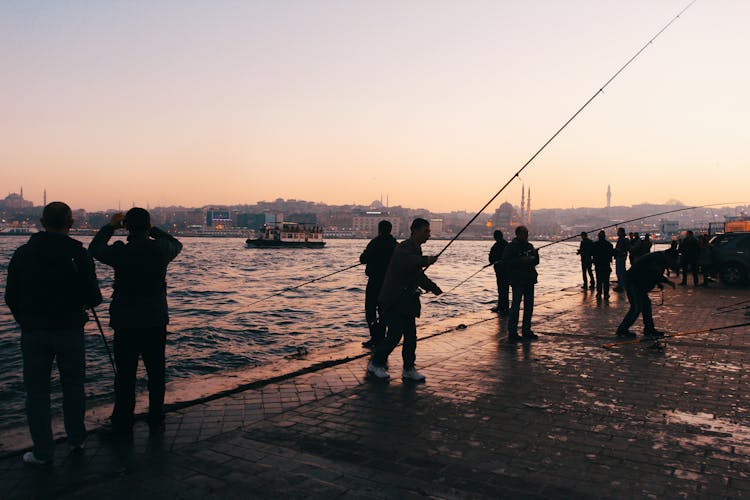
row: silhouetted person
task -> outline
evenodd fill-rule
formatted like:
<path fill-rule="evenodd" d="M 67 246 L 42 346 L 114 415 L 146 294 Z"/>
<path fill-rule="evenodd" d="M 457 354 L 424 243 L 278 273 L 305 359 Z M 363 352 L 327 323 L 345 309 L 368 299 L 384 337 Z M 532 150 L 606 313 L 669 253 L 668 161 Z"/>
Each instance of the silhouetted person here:
<path fill-rule="evenodd" d="M 615 246 L 615 270 L 618 283 L 614 290 L 614 291 L 619 292 L 624 291 L 624 276 L 626 269 L 626 261 L 630 248 L 630 241 L 627 237 L 624 228 L 620 227 L 617 231 L 618 239 Z"/>
<path fill-rule="evenodd" d="M 641 240 L 638 232 L 630 233 L 630 247 L 629 260 L 631 267 L 634 262 L 638 258 L 644 253 L 641 244 L 642 240 Z"/>
<path fill-rule="evenodd" d="M 615 252 L 612 244 L 606 238 L 606 233 L 602 229 L 597 236 L 597 241 L 592 244 L 592 257 L 596 272 L 596 298 L 601 299 L 603 294 L 605 300 L 609 300 L 610 277 L 611 273 L 611 263 Z"/>
<path fill-rule="evenodd" d="M 698 239 L 700 250 L 700 256 L 699 261 L 703 280 L 702 287 L 708 287 L 711 279 L 713 265 L 711 248 L 709 237 L 707 234 L 703 234 L 698 237 Z"/>
<path fill-rule="evenodd" d="M 368 277 L 365 299 L 365 313 L 370 335 L 370 339 L 362 344 L 365 347 L 372 348 L 384 338 L 385 326 L 382 320 L 381 313 L 379 309 L 378 298 L 392 253 L 397 244 L 396 239 L 391 235 L 392 225 L 388 220 L 381 220 L 378 225 L 378 235 L 369 242 L 359 259 L 361 264 L 366 264 L 365 273 Z"/>
<path fill-rule="evenodd" d="M 44 207 L 41 221 L 44 231 L 35 234 L 13 254 L 8 269 L 5 300 L 21 329 L 21 344 L 23 363 L 23 376 L 26 393 L 26 412 L 34 449 L 24 454 L 23 461 L 32 465 L 52 464 L 55 446 L 51 426 L 50 401 L 50 374 L 56 358 L 63 394 L 64 425 L 71 451 L 81 451 L 86 438 L 84 381 L 85 377 L 84 326 L 88 319 L 87 309 L 102 303 L 93 260 L 81 243 L 69 237 L 68 233 L 73 223 L 72 211 L 66 203 L 53 202 Z"/>
<path fill-rule="evenodd" d="M 411 224 L 411 234 L 409 238 L 401 242 L 394 250 L 379 297 L 382 314 L 387 326 L 386 338 L 378 344 L 375 353 L 367 367 L 368 374 L 382 380 L 388 380 L 390 376 L 386 368 L 388 357 L 403 337 L 402 355 L 403 361 L 402 379 L 406 381 L 423 382 L 426 378 L 415 369 L 415 357 L 417 339 L 416 332 L 416 318 L 420 316 L 421 309 L 420 298 L 420 288 L 438 295 L 442 293 L 441 289 L 425 275 L 423 268 L 437 262 L 437 256 L 423 256 L 421 246 L 430 236 L 430 226 L 427 220 L 417 217 Z"/>
<path fill-rule="evenodd" d="M 690 270 L 693 277 L 694 285 L 698 286 L 698 264 L 700 256 L 700 246 L 692 231 L 688 230 L 685 237 L 679 245 L 680 261 L 682 269 L 682 280 L 680 283 L 681 286 L 687 286 L 687 282 L 688 270 Z"/>
<path fill-rule="evenodd" d="M 651 238 L 649 233 L 645 233 L 643 238 L 641 241 L 642 249 L 641 254 L 644 255 L 650 253 L 652 249 L 652 243 Z"/>
<path fill-rule="evenodd" d="M 117 371 L 115 382 L 115 403 L 111 421 L 113 434 L 125 436 L 132 432 L 135 402 L 135 386 L 138 361 L 141 355 L 148 375 L 149 403 L 148 423 L 152 433 L 160 433 L 163 428 L 163 412 L 165 389 L 165 362 L 166 326 L 169 321 L 166 293 L 166 273 L 168 264 L 181 252 L 182 245 L 177 239 L 150 224 L 150 215 L 146 210 L 136 207 L 129 210 L 126 214 L 118 213 L 113 214 L 108 224 L 101 228 L 92 241 L 89 248 L 94 258 L 114 268 L 115 273 L 112 300 L 110 306 L 110 325 L 114 330 L 114 354 Z M 127 243 L 117 241 L 110 245 L 109 241 L 118 227 L 128 229 Z"/>
<path fill-rule="evenodd" d="M 508 274 L 503 263 L 502 258 L 504 251 L 508 244 L 504 238 L 501 230 L 494 230 L 493 237 L 495 242 L 491 248 L 488 258 L 494 269 L 498 292 L 498 299 L 497 306 L 492 308 L 493 312 L 497 312 L 501 316 L 508 316 L 509 284 Z"/>
<path fill-rule="evenodd" d="M 508 270 L 512 292 L 512 301 L 508 321 L 508 342 L 516 342 L 520 340 L 533 340 L 539 337 L 531 331 L 531 321 L 534 303 L 534 290 L 537 279 L 537 272 L 535 268 L 539 263 L 539 257 L 538 252 L 528 240 L 528 229 L 524 226 L 517 226 L 515 232 L 516 236 L 507 246 L 503 255 L 503 260 Z M 523 299 L 524 310 L 522 324 L 522 337 L 517 334 L 520 306 Z"/>
<path fill-rule="evenodd" d="M 656 286 L 663 290 L 663 282 L 675 288 L 675 284 L 663 275 L 666 268 L 674 264 L 676 257 L 669 251 L 651 253 L 638 259 L 625 274 L 625 286 L 630 307 L 617 330 L 616 335 L 621 338 L 632 338 L 636 336 L 629 329 L 637 319 L 638 315 L 642 315 L 644 327 L 644 336 L 656 338 L 664 336 L 663 332 L 655 329 L 652 313 L 652 303 L 647 293 Z"/>
<path fill-rule="evenodd" d="M 592 268 L 592 250 L 593 242 L 588 237 L 586 232 L 581 232 L 581 241 L 578 249 L 576 253 L 580 256 L 583 282 L 582 289 L 586 290 L 589 287 L 587 278 L 590 278 L 590 287 L 593 291 L 596 288 L 594 275 Z"/>

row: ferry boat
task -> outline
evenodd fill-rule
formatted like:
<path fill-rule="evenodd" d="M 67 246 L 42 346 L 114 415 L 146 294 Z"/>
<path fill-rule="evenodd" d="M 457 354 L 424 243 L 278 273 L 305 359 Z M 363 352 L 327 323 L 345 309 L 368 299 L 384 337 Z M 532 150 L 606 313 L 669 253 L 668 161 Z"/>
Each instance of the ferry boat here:
<path fill-rule="evenodd" d="M 325 245 L 323 228 L 321 226 L 292 222 L 282 222 L 274 224 L 266 224 L 260 237 L 256 238 L 248 238 L 246 241 L 246 248 L 323 248 Z"/>

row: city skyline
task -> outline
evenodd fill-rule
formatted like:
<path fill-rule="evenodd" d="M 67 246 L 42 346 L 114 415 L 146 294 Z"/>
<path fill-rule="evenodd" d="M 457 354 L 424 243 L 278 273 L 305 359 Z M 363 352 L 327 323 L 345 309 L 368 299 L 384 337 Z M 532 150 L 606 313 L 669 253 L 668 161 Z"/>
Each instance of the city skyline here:
<path fill-rule="evenodd" d="M 0 182 L 8 193 L 23 185 L 27 197 L 39 203 L 45 187 L 49 197 L 92 211 L 131 206 L 192 206 L 249 204 L 279 198 L 364 206 L 386 193 L 392 205 L 424 207 L 437 212 L 477 211 L 610 76 L 688 3 L 682 0 L 617 2 L 613 0 L 540 1 L 534 6 L 519 2 L 389 2 L 344 4 L 315 0 L 303 3 L 150 3 L 146 6 L 111 2 L 17 3 L 0 5 L 0 61 L 6 69 L 0 123 Z M 750 70 L 739 64 L 750 47 L 743 20 L 750 14 L 750 3 L 737 0 L 698 1 L 650 46 L 491 204 L 516 203 L 522 183 L 534 186 L 534 208 L 604 207 L 606 185 L 612 185 L 612 205 L 661 204 L 675 198 L 688 205 L 744 202 L 750 173 L 743 120 L 750 112 L 745 90 L 750 83 Z"/>

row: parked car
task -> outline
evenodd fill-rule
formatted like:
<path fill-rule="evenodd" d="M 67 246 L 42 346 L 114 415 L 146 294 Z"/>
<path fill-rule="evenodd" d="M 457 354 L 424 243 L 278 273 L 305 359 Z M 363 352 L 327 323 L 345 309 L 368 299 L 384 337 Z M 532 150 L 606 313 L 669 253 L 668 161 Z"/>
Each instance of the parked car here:
<path fill-rule="evenodd" d="M 747 283 L 749 277 L 750 265 L 750 232 L 729 232 L 716 235 L 710 242 L 712 249 L 712 259 L 715 266 L 719 273 L 720 278 L 726 285 L 736 285 Z"/>

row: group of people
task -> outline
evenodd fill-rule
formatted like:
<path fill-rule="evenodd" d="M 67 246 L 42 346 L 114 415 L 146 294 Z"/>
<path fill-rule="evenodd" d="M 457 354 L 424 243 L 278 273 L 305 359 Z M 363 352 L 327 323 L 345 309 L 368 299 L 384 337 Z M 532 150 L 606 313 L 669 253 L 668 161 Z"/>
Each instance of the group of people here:
<path fill-rule="evenodd" d="M 50 379 L 53 363 L 57 362 L 63 394 L 64 425 L 70 452 L 83 451 L 86 439 L 84 419 L 86 405 L 84 387 L 85 374 L 84 325 L 89 319 L 88 312 L 103 302 L 95 269 L 94 259 L 112 267 L 114 271 L 113 293 L 110 305 L 110 325 L 114 330 L 115 400 L 109 432 L 113 437 L 126 437 L 132 434 L 134 418 L 136 374 L 139 358 L 142 357 L 148 376 L 149 402 L 148 422 L 151 433 L 160 434 L 163 430 L 164 417 L 166 328 L 169 321 L 166 293 L 166 266 L 181 252 L 182 244 L 171 235 L 151 225 L 149 211 L 135 207 L 124 213 L 115 213 L 93 238 L 88 249 L 68 234 L 74 222 L 70 207 L 62 202 L 52 202 L 44 207 L 41 222 L 44 230 L 35 234 L 14 252 L 8 267 L 5 300 L 20 327 L 27 418 L 34 449 L 23 455 L 23 461 L 31 465 L 44 466 L 52 463 L 55 446 L 51 423 L 50 398 Z M 128 230 L 127 242 L 109 242 L 119 227 Z"/>

